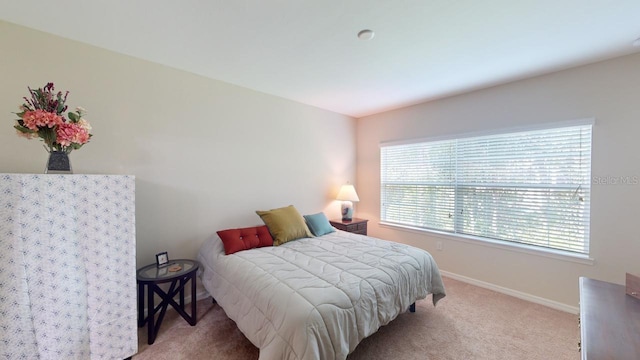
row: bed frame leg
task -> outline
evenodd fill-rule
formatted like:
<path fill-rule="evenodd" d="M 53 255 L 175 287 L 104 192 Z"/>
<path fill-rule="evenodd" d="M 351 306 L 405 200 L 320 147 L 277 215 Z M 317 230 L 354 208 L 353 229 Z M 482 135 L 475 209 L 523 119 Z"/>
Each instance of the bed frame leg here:
<path fill-rule="evenodd" d="M 415 302 L 411 304 L 409 308 L 409 310 L 411 313 L 415 313 L 416 309 L 415 306 Z"/>

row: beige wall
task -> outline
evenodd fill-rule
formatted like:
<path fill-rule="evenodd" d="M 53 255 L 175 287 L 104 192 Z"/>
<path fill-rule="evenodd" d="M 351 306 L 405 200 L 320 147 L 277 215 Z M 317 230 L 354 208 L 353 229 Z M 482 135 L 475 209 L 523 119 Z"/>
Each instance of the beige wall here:
<path fill-rule="evenodd" d="M 166 250 L 171 258 L 194 258 L 202 242 L 220 229 L 262 224 L 255 211 L 293 204 L 304 214 L 323 211 L 330 217 L 339 217 L 340 204 L 333 200 L 342 182 L 355 181 L 355 120 L 348 117 L 93 47 L 0 21 L 0 112 L 3 125 L 0 129 L 0 173 L 43 173 L 47 155 L 40 141 L 19 138 L 12 127 L 14 115 L 27 92 L 27 86 L 38 87 L 52 80 L 58 90 L 70 90 L 69 100 L 70 110 L 80 105 L 89 111 L 87 118 L 92 124 L 94 137 L 85 147 L 70 154 L 75 173 L 108 174 L 131 174 L 136 176 L 137 260 L 139 266 L 155 261 L 155 253 Z"/>
<path fill-rule="evenodd" d="M 357 121 L 357 190 L 361 200 L 358 204 L 357 216 L 370 218 L 370 235 L 387 238 L 421 247 L 431 252 L 442 269 L 453 273 L 572 306 L 578 306 L 578 276 L 585 276 L 624 284 L 625 271 L 640 274 L 640 238 L 637 224 L 640 220 L 640 185 L 593 185 L 591 207 L 591 256 L 596 260 L 593 266 L 483 246 L 454 240 L 450 237 L 436 237 L 428 233 L 413 232 L 378 226 L 380 209 L 379 143 L 389 141 L 451 135 L 585 118 L 595 118 L 596 122 L 593 130 L 592 177 L 640 177 L 640 101 L 640 54 L 636 54 L 517 82 L 362 118 Z M 436 251 L 436 241 L 443 241 L 443 251 Z"/>
<path fill-rule="evenodd" d="M 356 206 L 356 216 L 370 218 L 370 234 L 418 246 L 431 251 L 443 270 L 567 304 L 577 306 L 577 276 L 588 276 L 623 284 L 625 271 L 640 273 L 637 257 L 640 252 L 640 243 L 635 226 L 640 200 L 639 185 L 592 185 L 591 254 L 596 264 L 587 265 L 471 244 L 431 235 L 379 227 L 379 142 L 456 134 L 592 117 L 596 117 L 593 145 L 593 177 L 640 176 L 639 119 L 640 55 L 634 55 L 359 119 L 356 127 L 353 119 L 344 116 L 71 41 L 0 21 L 0 112 L 7 122 L 0 134 L 0 172 L 42 173 L 47 156 L 39 141 L 18 138 L 11 127 L 13 115 L 26 93 L 26 86 L 41 86 L 53 80 L 59 90 L 70 90 L 69 105 L 86 107 L 95 135 L 91 143 L 71 155 L 75 173 L 134 174 L 137 179 L 137 257 L 139 266 L 155 261 L 154 254 L 165 249 L 171 257 L 194 257 L 201 243 L 218 229 L 260 224 L 254 210 L 293 204 L 304 214 L 323 210 L 331 217 L 339 217 L 339 204 L 332 200 L 342 182 L 355 180 L 356 147 L 353 142 L 357 131 L 357 190 L 361 200 Z M 435 251 L 435 241 L 444 241 L 444 251 Z"/>

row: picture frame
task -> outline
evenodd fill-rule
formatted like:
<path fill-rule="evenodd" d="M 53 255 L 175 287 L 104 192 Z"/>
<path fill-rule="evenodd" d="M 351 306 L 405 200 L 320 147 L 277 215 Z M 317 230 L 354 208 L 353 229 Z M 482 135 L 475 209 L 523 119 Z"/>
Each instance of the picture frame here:
<path fill-rule="evenodd" d="M 156 255 L 156 259 L 157 265 L 158 267 L 167 266 L 169 263 L 168 253 L 166 252 L 161 252 L 157 254 Z"/>

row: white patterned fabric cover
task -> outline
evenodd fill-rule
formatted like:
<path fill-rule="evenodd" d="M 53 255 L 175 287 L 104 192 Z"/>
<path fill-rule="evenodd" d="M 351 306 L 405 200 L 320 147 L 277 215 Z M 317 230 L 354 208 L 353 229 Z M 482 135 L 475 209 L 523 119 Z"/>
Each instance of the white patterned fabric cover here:
<path fill-rule="evenodd" d="M 135 180 L 133 176 L 111 175 L 62 175 L 0 174 L 0 359 L 123 359 L 137 353 L 136 270 L 135 243 Z"/>
<path fill-rule="evenodd" d="M 362 339 L 370 335 L 408 309 L 412 303 L 432 293 L 434 304 L 445 295 L 444 286 L 436 263 L 428 252 L 402 244 L 345 232 L 339 230 L 326 235 L 288 242 L 280 246 L 256 248 L 226 255 L 221 241 L 218 237 L 207 240 L 200 249 L 199 260 L 204 268 L 202 279 L 205 287 L 248 339 L 260 349 L 260 360 L 318 360 L 345 359 Z"/>

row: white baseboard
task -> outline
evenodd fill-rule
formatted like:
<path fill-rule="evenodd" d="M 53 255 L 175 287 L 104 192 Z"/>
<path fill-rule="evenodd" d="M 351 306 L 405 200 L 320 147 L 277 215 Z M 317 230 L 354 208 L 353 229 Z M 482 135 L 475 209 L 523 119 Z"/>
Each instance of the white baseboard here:
<path fill-rule="evenodd" d="M 204 299 L 208 297 L 211 297 L 207 291 L 205 290 L 203 290 L 196 293 L 196 300 L 198 301 Z M 185 300 L 186 302 L 186 299 Z"/>
<path fill-rule="evenodd" d="M 579 314 L 579 308 L 555 301 L 529 294 L 493 284 L 464 276 L 441 270 L 441 274 L 446 277 L 473 285 L 491 290 L 518 298 L 545 306 L 562 311 L 574 314 Z"/>

